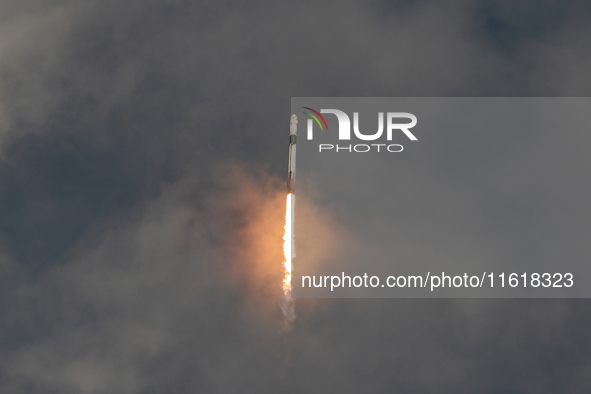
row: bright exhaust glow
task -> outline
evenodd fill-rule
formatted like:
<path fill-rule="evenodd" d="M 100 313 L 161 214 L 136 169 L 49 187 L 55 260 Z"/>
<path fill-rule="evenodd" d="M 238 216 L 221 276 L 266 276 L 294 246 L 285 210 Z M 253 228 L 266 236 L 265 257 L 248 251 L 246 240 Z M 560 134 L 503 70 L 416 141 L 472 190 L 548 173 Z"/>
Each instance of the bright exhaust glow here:
<path fill-rule="evenodd" d="M 292 261 L 295 256 L 293 223 L 294 225 L 294 214 L 295 196 L 291 193 L 287 195 L 286 212 L 286 219 L 284 241 L 284 252 L 285 260 L 284 265 L 285 271 L 283 281 L 283 289 L 285 295 L 291 295 L 291 283 Z"/>
<path fill-rule="evenodd" d="M 285 325 L 286 329 L 289 329 L 295 318 L 295 308 L 294 301 L 291 297 L 291 283 L 292 261 L 295 256 L 294 237 L 294 218 L 295 196 L 291 193 L 287 194 L 286 209 L 286 216 L 284 242 L 284 253 L 285 259 L 284 264 L 283 289 L 283 301 L 281 306 L 285 319 Z"/>

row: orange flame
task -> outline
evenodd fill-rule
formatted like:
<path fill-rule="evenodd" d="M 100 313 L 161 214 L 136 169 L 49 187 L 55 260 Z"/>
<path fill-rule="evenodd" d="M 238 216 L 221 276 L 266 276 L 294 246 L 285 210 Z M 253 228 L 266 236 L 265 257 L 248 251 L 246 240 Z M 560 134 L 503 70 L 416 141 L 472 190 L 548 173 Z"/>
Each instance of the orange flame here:
<path fill-rule="evenodd" d="M 284 241 L 284 255 L 285 257 L 284 268 L 283 287 L 284 299 L 281 306 L 288 326 L 292 323 L 295 317 L 293 300 L 291 297 L 291 283 L 292 261 L 295 256 L 294 237 L 294 216 L 295 196 L 291 193 L 287 194 L 286 209 L 286 217 Z"/>

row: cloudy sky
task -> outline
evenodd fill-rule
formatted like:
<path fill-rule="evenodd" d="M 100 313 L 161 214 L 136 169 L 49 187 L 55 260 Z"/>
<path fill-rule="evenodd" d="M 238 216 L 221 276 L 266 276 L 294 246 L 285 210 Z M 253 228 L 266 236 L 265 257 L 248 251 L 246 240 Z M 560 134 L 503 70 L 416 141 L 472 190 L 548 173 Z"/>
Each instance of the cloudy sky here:
<path fill-rule="evenodd" d="M 586 393 L 591 391 L 590 303 L 586 300 L 297 300 L 294 327 L 285 332 L 279 307 L 289 108 L 291 96 L 587 96 L 591 93 L 591 36 L 588 25 L 591 6 L 585 1 L 460 1 L 444 4 L 431 0 L 294 2 L 184 1 L 167 0 L 113 1 L 4 0 L 0 6 L 0 389 L 7 393 L 349 393 Z M 320 189 L 314 199 L 299 206 L 302 218 L 331 245 L 342 228 L 334 203 Z M 588 223 L 576 222 L 581 243 L 588 234 Z M 457 166 L 459 171 L 472 165 L 468 155 Z"/>

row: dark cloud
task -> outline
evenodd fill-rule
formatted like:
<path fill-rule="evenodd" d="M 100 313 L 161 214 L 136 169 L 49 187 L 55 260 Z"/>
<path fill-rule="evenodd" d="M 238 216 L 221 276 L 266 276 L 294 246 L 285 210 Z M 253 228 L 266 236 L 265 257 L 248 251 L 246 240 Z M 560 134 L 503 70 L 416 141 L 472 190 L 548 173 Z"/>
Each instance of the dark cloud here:
<path fill-rule="evenodd" d="M 282 333 L 279 287 L 284 186 L 287 148 L 285 134 L 290 96 L 589 95 L 588 9 L 580 2 L 459 2 L 453 6 L 433 1 L 293 3 L 286 2 L 178 1 L 77 2 L 24 0 L 3 2 L 0 47 L 0 284 L 0 387 L 3 392 L 38 393 L 343 392 L 542 393 L 590 391 L 587 300 L 297 300 L 297 318 L 291 331 Z M 332 215 L 319 197 L 305 211 Z"/>
<path fill-rule="evenodd" d="M 550 38 L 559 31 L 572 22 L 573 17 L 579 13 L 588 14 L 590 10 L 588 3 L 583 1 L 562 2 L 548 1 L 517 3 L 509 1 L 483 1 L 475 3 L 472 9 L 475 18 L 473 26 L 483 41 L 492 47 L 508 55 L 514 55 L 524 46 L 533 41 L 542 41 Z"/>

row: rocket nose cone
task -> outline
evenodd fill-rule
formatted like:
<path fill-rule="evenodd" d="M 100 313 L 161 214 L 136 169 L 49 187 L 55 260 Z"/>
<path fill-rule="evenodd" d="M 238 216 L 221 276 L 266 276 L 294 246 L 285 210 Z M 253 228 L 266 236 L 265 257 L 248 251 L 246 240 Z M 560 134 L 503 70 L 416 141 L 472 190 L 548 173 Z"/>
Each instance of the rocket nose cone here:
<path fill-rule="evenodd" d="M 297 117 L 295 114 L 291 116 L 290 123 L 290 134 L 293 135 L 297 134 L 297 126 L 298 120 L 297 122 Z"/>

